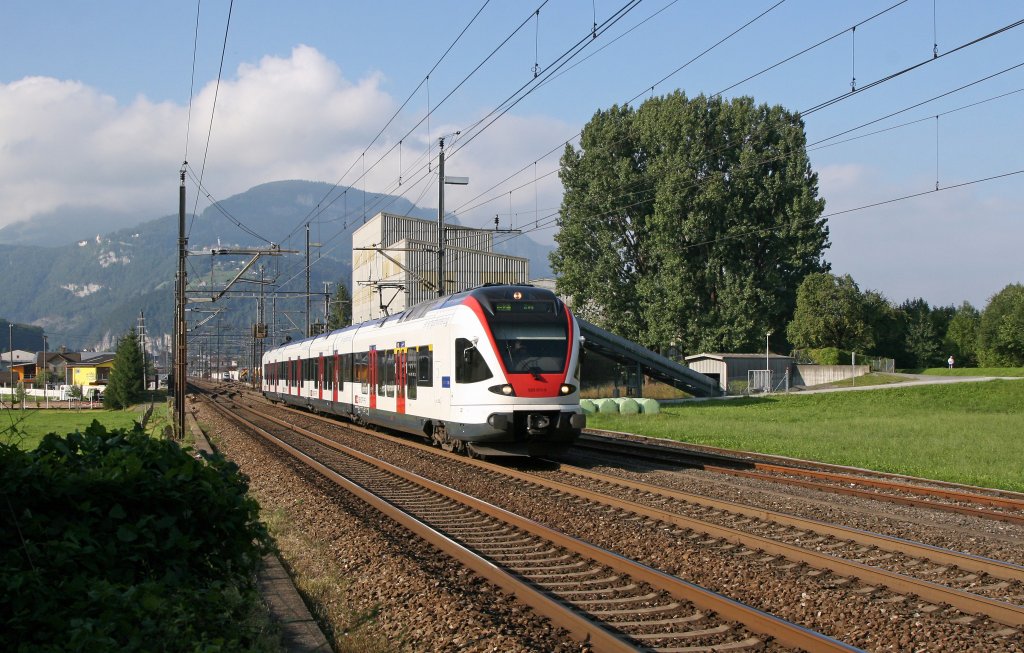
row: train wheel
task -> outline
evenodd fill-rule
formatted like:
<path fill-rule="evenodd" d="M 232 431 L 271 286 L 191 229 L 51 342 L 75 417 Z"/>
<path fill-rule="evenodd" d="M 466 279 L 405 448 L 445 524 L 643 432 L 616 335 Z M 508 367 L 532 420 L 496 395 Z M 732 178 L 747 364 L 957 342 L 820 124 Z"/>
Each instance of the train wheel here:
<path fill-rule="evenodd" d="M 447 435 L 445 426 L 443 424 L 435 423 L 431 431 L 431 440 L 433 445 L 451 452 L 450 444 Z"/>
<path fill-rule="evenodd" d="M 466 446 L 463 441 L 451 438 L 447 433 L 445 425 L 439 423 L 434 425 L 431 435 L 434 444 L 446 451 L 460 454 L 466 452 Z"/>

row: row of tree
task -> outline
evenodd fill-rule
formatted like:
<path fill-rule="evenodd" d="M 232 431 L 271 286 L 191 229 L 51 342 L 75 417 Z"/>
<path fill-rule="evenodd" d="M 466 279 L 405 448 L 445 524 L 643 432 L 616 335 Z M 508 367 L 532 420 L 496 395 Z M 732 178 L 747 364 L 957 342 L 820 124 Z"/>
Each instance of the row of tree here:
<path fill-rule="evenodd" d="M 966 301 L 959 306 L 932 307 L 923 299 L 908 300 L 896 306 L 876 291 L 861 292 L 850 275 L 838 276 L 826 273 L 807 275 L 798 289 L 796 311 L 787 328 L 788 339 L 797 348 L 835 347 L 839 349 L 895 359 L 897 368 L 921 368 L 941 365 L 952 355 L 959 366 L 1024 366 L 1024 284 L 1011 284 L 992 297 L 982 312 Z"/>
<path fill-rule="evenodd" d="M 659 352 L 749 352 L 763 350 L 767 333 L 776 352 L 795 347 L 833 347 L 896 359 L 897 367 L 912 368 L 941 364 L 952 354 L 962 365 L 1024 365 L 1024 292 L 1019 285 L 1006 287 L 981 312 L 966 302 L 959 307 L 932 307 L 922 298 L 895 305 L 875 291 L 861 292 L 852 278 L 833 276 L 823 254 L 830 245 L 822 198 L 806 152 L 806 138 L 801 117 L 778 106 L 756 105 L 752 98 L 694 97 L 678 92 L 644 101 L 638 108 L 618 106 L 598 111 L 582 131 L 578 148 L 567 144 L 559 173 L 565 190 L 551 262 L 562 294 L 569 297 L 580 316 Z"/>

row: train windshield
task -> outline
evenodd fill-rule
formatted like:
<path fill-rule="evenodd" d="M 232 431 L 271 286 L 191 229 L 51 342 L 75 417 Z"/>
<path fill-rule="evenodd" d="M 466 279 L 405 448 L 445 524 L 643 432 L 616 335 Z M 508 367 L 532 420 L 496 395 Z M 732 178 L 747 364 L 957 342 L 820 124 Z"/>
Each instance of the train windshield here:
<path fill-rule="evenodd" d="M 565 368 L 568 351 L 567 340 L 567 327 L 563 317 L 549 322 L 526 322 L 492 323 L 492 328 L 498 350 L 501 356 L 506 370 L 510 373 L 561 373 Z"/>

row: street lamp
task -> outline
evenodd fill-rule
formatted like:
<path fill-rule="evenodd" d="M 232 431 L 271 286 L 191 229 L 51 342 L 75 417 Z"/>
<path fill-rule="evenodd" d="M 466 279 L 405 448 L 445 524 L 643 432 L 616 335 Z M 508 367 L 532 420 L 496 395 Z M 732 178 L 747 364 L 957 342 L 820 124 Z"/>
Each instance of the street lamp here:
<path fill-rule="evenodd" d="M 444 277 L 445 273 L 444 256 L 445 241 L 444 212 L 444 188 L 445 184 L 454 185 L 466 185 L 470 182 L 468 177 L 446 176 L 444 172 L 444 137 L 439 139 L 439 159 L 438 163 L 439 181 L 438 220 L 438 245 L 437 249 L 438 281 L 437 291 L 439 296 L 445 296 L 445 282 Z M 455 132 L 455 137 L 461 132 Z"/>

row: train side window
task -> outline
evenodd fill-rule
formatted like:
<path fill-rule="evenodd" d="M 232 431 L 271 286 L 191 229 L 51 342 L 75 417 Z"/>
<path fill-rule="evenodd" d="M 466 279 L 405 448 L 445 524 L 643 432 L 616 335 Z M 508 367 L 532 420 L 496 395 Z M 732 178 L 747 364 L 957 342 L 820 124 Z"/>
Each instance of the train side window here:
<path fill-rule="evenodd" d="M 385 372 L 385 350 L 378 350 L 376 356 L 376 383 L 374 393 L 378 396 L 384 396 Z"/>
<path fill-rule="evenodd" d="M 486 380 L 493 376 L 481 353 L 470 340 L 457 337 L 455 345 L 455 362 L 456 368 L 455 379 L 456 383 L 473 383 Z"/>
<path fill-rule="evenodd" d="M 395 355 L 394 350 L 390 349 L 386 351 L 384 358 L 385 360 L 384 366 L 386 375 L 384 383 L 386 396 L 391 397 L 395 396 L 396 373 L 395 362 Z"/>
<path fill-rule="evenodd" d="M 433 353 L 430 345 L 424 345 L 419 347 L 419 351 L 415 354 L 416 358 L 417 368 L 416 381 L 417 385 L 425 387 L 432 387 L 432 372 L 433 374 L 432 363 Z"/>
<path fill-rule="evenodd" d="M 353 354 L 354 362 L 354 369 L 355 381 L 361 384 L 361 394 L 369 394 L 369 389 L 368 385 L 369 377 L 368 352 L 364 351 Z"/>
<path fill-rule="evenodd" d="M 408 399 L 417 399 L 417 375 L 416 348 L 410 347 L 407 351 L 405 364 L 406 366 L 406 395 Z"/>
<path fill-rule="evenodd" d="M 341 354 L 341 362 L 342 368 L 339 374 L 339 381 L 342 383 L 350 383 L 354 382 L 353 359 L 353 354 Z"/>

